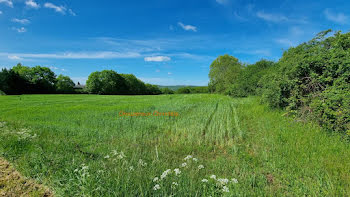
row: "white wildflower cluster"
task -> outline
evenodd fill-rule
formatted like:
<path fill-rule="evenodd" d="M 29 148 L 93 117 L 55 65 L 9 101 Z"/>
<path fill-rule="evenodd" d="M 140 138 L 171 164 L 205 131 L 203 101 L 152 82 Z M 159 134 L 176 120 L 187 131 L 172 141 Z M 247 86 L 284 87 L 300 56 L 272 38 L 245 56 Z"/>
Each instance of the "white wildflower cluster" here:
<path fill-rule="evenodd" d="M 141 159 L 139 159 L 138 164 L 139 166 L 146 167 L 147 165 L 148 164 Z"/>
<path fill-rule="evenodd" d="M 19 139 L 23 140 L 28 139 L 33 139 L 37 137 L 37 135 L 36 134 L 32 134 L 32 131 L 31 130 L 26 128 L 21 128 L 23 129 L 19 129 L 21 130 L 17 132 L 16 133 Z"/>
<path fill-rule="evenodd" d="M 167 175 L 171 173 L 171 169 L 168 169 L 162 173 L 161 178 L 162 179 L 166 178 Z"/>
<path fill-rule="evenodd" d="M 6 127 L 6 124 L 8 123 L 4 122 L 0 122 L 0 128 L 2 128 Z"/>
<path fill-rule="evenodd" d="M 82 166 L 74 170 L 74 173 L 76 173 L 77 177 L 82 183 L 87 181 L 87 178 L 90 176 L 89 171 L 89 167 L 83 163 L 84 164 L 80 165 Z"/>
<path fill-rule="evenodd" d="M 218 187 L 222 192 L 227 193 L 229 192 L 229 188 L 228 186 L 230 182 L 237 185 L 238 181 L 236 178 L 232 178 L 231 181 L 229 179 L 225 178 L 217 178 L 217 176 L 215 175 L 211 175 L 210 178 L 215 183 L 216 187 Z M 202 182 L 205 183 L 209 182 L 209 180 L 207 179 L 202 179 Z"/>

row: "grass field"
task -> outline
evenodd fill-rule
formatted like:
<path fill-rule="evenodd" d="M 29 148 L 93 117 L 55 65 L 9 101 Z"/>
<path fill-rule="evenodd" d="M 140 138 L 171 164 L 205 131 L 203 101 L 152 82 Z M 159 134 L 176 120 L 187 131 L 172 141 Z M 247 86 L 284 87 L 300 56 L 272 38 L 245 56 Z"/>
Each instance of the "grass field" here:
<path fill-rule="evenodd" d="M 12 163 L 19 172 L 51 188 L 57 196 L 163 196 L 167 195 L 184 196 L 319 196 L 350 196 L 350 145 L 338 136 L 328 134 L 315 125 L 302 123 L 284 116 L 284 111 L 273 111 L 259 104 L 259 98 L 232 99 L 224 95 L 197 95 L 125 96 L 69 95 L 40 95 L 0 96 L 0 156 Z M 177 112 L 180 116 L 119 117 L 120 111 L 127 112 Z"/>

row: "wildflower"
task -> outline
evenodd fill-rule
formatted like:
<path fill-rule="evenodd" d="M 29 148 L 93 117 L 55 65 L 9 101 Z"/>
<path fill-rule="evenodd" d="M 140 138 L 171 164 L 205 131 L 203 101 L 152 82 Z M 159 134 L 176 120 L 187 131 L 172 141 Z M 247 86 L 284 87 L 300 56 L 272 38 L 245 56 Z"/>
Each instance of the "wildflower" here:
<path fill-rule="evenodd" d="M 164 179 L 171 171 L 172 170 L 168 169 L 162 173 L 161 178 L 162 179 Z"/>
<path fill-rule="evenodd" d="M 199 165 L 198 168 L 199 169 L 203 169 L 205 167 L 203 165 Z"/>
<path fill-rule="evenodd" d="M 180 169 L 176 168 L 177 169 L 174 169 L 175 174 L 177 175 L 181 174 L 181 173 Z"/>
<path fill-rule="evenodd" d="M 193 161 L 197 162 L 199 160 L 197 158 L 193 158 Z"/>
<path fill-rule="evenodd" d="M 117 150 L 113 150 L 112 152 L 113 156 L 114 156 L 118 155 L 118 151 Z"/>
<path fill-rule="evenodd" d="M 210 178 L 214 179 L 215 181 L 216 179 L 216 175 L 211 175 Z"/>
<path fill-rule="evenodd" d="M 192 158 L 192 155 L 189 155 L 185 157 L 184 160 L 188 160 Z"/>
<path fill-rule="evenodd" d="M 206 179 L 202 179 L 202 183 L 203 182 L 205 183 L 209 181 Z"/>
<path fill-rule="evenodd" d="M 74 172 L 78 172 L 78 169 L 75 169 Z"/>
<path fill-rule="evenodd" d="M 220 178 L 219 180 L 218 178 L 218 182 L 220 182 L 220 184 L 225 185 L 229 182 L 229 180 L 225 178 L 225 179 Z"/>
<path fill-rule="evenodd" d="M 222 191 L 225 192 L 229 192 L 229 190 L 227 186 L 223 186 Z"/>
<path fill-rule="evenodd" d="M 178 183 L 176 182 L 172 182 L 172 185 L 177 186 L 178 186 Z"/>
<path fill-rule="evenodd" d="M 133 165 L 132 167 L 131 165 L 129 168 L 130 171 L 133 171 L 134 169 Z"/>
<path fill-rule="evenodd" d="M 160 178 L 156 177 L 153 179 L 153 182 L 157 182 L 159 179 Z"/>
<path fill-rule="evenodd" d="M 157 184 L 153 187 L 153 191 L 154 189 L 155 191 L 160 189 L 160 185 L 158 184 Z"/>
<path fill-rule="evenodd" d="M 111 157 L 108 155 L 107 155 L 103 158 L 108 159 Z"/>
<path fill-rule="evenodd" d="M 138 165 L 141 165 L 143 167 L 147 166 L 147 162 L 146 164 L 141 158 L 138 163 L 140 164 Z"/>
<path fill-rule="evenodd" d="M 82 170 L 88 170 L 89 167 L 87 166 L 84 165 L 86 164 L 82 164 Z"/>
<path fill-rule="evenodd" d="M 187 163 L 183 163 L 182 162 L 181 167 L 186 167 L 187 165 Z"/>
<path fill-rule="evenodd" d="M 232 181 L 232 182 L 236 184 L 238 183 L 238 180 L 235 178 L 234 178 L 230 180 Z"/>
<path fill-rule="evenodd" d="M 122 152 L 120 152 L 118 156 L 118 159 L 123 159 L 125 156 L 126 155 Z"/>

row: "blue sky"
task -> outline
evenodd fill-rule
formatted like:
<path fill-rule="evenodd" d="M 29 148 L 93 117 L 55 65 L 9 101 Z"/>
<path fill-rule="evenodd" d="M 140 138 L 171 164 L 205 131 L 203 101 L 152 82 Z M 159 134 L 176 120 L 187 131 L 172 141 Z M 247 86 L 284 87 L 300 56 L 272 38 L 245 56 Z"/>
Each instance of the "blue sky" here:
<path fill-rule="evenodd" d="M 245 63 L 253 63 L 263 58 L 276 61 L 281 57 L 283 50 L 309 40 L 317 33 L 330 28 L 334 30 L 349 31 L 350 23 L 350 2 L 337 0 L 328 1 L 288 0 L 280 1 L 246 0 L 155 0 L 141 1 L 101 0 L 97 1 L 77 0 L 0 0 L 0 68 L 9 68 L 20 62 L 27 66 L 41 65 L 49 67 L 57 74 L 69 75 L 75 82 L 79 81 L 84 83 L 90 73 L 98 70 L 111 69 L 121 73 L 131 73 L 148 83 L 163 85 L 206 85 L 208 81 L 209 66 L 216 57 L 223 54 L 233 55 Z"/>

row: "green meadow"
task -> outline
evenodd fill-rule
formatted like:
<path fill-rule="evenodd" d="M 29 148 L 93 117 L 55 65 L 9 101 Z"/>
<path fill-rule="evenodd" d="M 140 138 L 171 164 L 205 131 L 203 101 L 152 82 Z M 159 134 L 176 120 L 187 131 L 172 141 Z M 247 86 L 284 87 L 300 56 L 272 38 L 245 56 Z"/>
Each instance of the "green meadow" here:
<path fill-rule="evenodd" d="M 199 94 L 193 95 L 123 96 L 79 95 L 38 95 L 0 96 L 0 156 L 11 162 L 20 173 L 49 187 L 56 196 L 350 196 L 350 146 L 340 135 L 327 133 L 313 123 L 305 123 L 285 116 L 285 111 L 272 110 L 261 104 L 258 97 L 250 97 L 241 99 L 215 94 Z M 149 116 L 119 116 L 120 112 L 133 113 L 153 113 Z M 166 115 L 154 116 L 153 112 L 176 112 L 179 116 L 170 116 Z"/>

